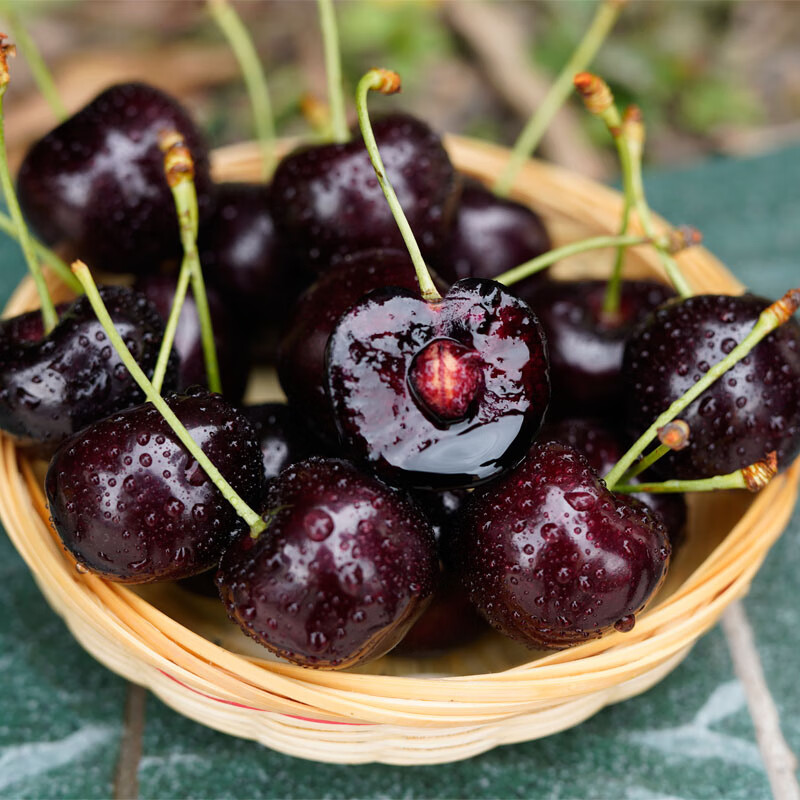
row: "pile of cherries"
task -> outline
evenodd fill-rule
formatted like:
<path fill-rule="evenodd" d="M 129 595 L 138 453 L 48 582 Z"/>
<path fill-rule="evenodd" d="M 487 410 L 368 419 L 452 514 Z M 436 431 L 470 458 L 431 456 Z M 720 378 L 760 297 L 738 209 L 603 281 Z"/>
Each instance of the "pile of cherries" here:
<path fill-rule="evenodd" d="M 54 528 L 81 568 L 120 583 L 212 578 L 232 620 L 271 651 L 301 666 L 344 668 L 389 652 L 424 655 L 466 643 L 490 626 L 533 648 L 565 648 L 615 629 L 626 632 L 660 586 L 687 524 L 683 494 L 625 494 L 609 489 L 602 479 L 637 435 L 744 339 L 770 302 L 759 298 L 704 295 L 681 299 L 659 282 L 623 281 L 618 310 L 604 313 L 602 281 L 556 281 L 542 273 L 512 289 L 493 279 L 551 249 L 546 229 L 536 213 L 456 173 L 438 136 L 419 119 L 396 113 L 375 122 L 374 135 L 382 165 L 356 130 L 347 142 L 301 147 L 281 160 L 270 184 L 214 184 L 202 135 L 177 101 L 143 83 L 112 86 L 30 148 L 18 175 L 18 194 L 26 219 L 41 240 L 87 262 L 98 276 L 124 272 L 130 286 L 107 286 L 58 308 L 58 324 L 47 334 L 38 311 L 0 322 L 0 428 L 51 460 L 45 486 Z M 653 463 L 652 473 L 691 481 L 741 470 L 773 453 L 784 467 L 800 452 L 800 326 L 792 319 L 770 334 L 682 413 L 691 431 L 688 446 Z M 190 298 L 182 311 L 163 383 L 165 404 L 219 474 L 199 461 L 165 412 L 147 399 L 175 289 L 183 247 L 159 138 L 175 130 L 192 155 L 199 219 L 198 251 L 205 274 L 224 394 L 209 392 L 198 313 Z M 242 405 L 243 392 L 255 353 L 276 363 L 287 404 Z M 97 314 L 100 304 L 145 376 L 133 375 Z M 419 247 L 399 229 L 383 183 L 392 188 Z M 370 88 L 388 91 L 378 74 Z"/>

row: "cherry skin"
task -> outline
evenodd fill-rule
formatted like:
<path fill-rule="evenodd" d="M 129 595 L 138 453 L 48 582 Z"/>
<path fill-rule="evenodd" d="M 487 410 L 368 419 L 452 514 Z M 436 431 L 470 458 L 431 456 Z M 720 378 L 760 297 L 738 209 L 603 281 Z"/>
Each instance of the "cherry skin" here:
<path fill-rule="evenodd" d="M 177 101 L 157 89 L 141 83 L 115 84 L 32 146 L 21 165 L 18 178 L 19 200 L 27 220 L 40 238 L 49 244 L 64 244 L 93 268 L 114 272 L 155 272 L 162 261 L 180 257 L 181 249 L 175 204 L 164 175 L 163 155 L 159 147 L 159 136 L 165 131 L 176 130 L 183 135 L 194 160 L 200 217 L 205 217 L 212 207 L 212 189 L 207 148 L 198 129 Z"/>
<path fill-rule="evenodd" d="M 272 210 L 277 228 L 297 260 L 318 271 L 324 271 L 350 253 L 373 248 L 404 248 L 404 243 L 376 177 L 361 136 L 357 135 L 347 143 L 304 147 L 283 158 L 273 177 Z M 423 252 L 432 254 L 442 243 L 451 223 L 457 197 L 456 175 L 439 138 L 422 122 L 408 115 L 394 114 L 375 122 L 374 131 L 387 174 Z"/>
<path fill-rule="evenodd" d="M 61 311 L 59 322 L 49 335 L 44 337 L 40 311 L 33 312 L 0 322 L 0 428 L 21 439 L 52 445 L 99 419 L 142 402 L 144 397 L 111 346 L 87 299 L 82 296 Z M 143 295 L 128 288 L 107 286 L 99 288 L 101 296 L 117 329 L 146 374 L 151 375 L 155 366 L 165 325 L 156 311 Z M 178 360 L 173 353 L 164 384 L 168 390 L 176 385 Z"/>
<path fill-rule="evenodd" d="M 394 288 L 376 289 L 354 304 L 340 319 L 329 340 L 327 355 L 328 392 L 343 444 L 356 458 L 367 463 L 387 480 L 419 488 L 463 488 L 491 480 L 520 461 L 540 427 L 549 397 L 548 368 L 543 333 L 530 308 L 499 284 L 487 280 L 469 279 L 458 281 L 438 303 L 426 303 L 417 292 Z"/>
<path fill-rule="evenodd" d="M 540 441 L 556 441 L 569 446 L 586 457 L 593 470 L 601 477 L 606 475 L 618 461 L 626 449 L 621 434 L 613 431 L 601 421 L 582 418 L 569 418 L 544 427 L 539 437 Z M 643 503 L 660 516 L 667 530 L 674 554 L 685 540 L 688 515 L 688 509 L 684 495 L 680 493 L 646 493 L 642 492 L 630 495 Z M 639 483 L 642 478 L 638 476 L 631 479 L 630 483 Z"/>
<path fill-rule="evenodd" d="M 640 502 L 609 492 L 584 457 L 568 446 L 551 442 L 537 445 L 517 468 L 489 487 L 472 494 L 460 519 L 456 538 L 460 577 L 468 588 L 473 603 L 494 627 L 513 639 L 534 648 L 561 649 L 602 635 L 614 627 L 628 631 L 639 613 L 661 585 L 671 556 L 667 533 L 660 519 Z"/>
<path fill-rule="evenodd" d="M 653 466 L 654 472 L 671 478 L 698 479 L 731 472 L 765 457 L 770 451 L 777 451 L 779 466 L 786 467 L 800 451 L 800 325 L 794 318 L 773 332 L 680 414 L 692 430 L 687 448 L 668 454 Z M 755 296 L 700 295 L 665 305 L 649 316 L 634 332 L 626 345 L 623 370 L 626 422 L 630 435 L 638 434 L 746 336 L 769 301 Z"/>
<path fill-rule="evenodd" d="M 527 300 L 539 318 L 546 335 L 551 368 L 552 398 L 550 413 L 552 417 L 581 415 L 590 410 L 593 415 L 619 417 L 623 405 L 620 376 L 625 341 L 631 330 L 648 315 L 651 310 L 675 294 L 670 287 L 650 281 L 622 281 L 620 312 L 612 319 L 605 319 L 602 310 L 607 282 L 598 280 L 548 281 L 530 286 L 524 282 L 512 290 Z"/>
<path fill-rule="evenodd" d="M 371 290 L 386 286 L 393 286 L 414 290 L 418 287 L 412 262 L 405 250 L 369 250 L 342 258 L 341 262 L 323 275 L 302 294 L 291 313 L 290 321 L 283 334 L 279 345 L 277 366 L 281 387 L 292 405 L 303 412 L 313 430 L 327 442 L 338 442 L 338 435 L 325 387 L 325 352 L 329 337 L 340 317 L 349 307 Z"/>
<path fill-rule="evenodd" d="M 206 289 L 225 398 L 236 404 L 243 396 L 250 368 L 249 348 L 244 336 L 236 328 L 223 299 L 215 289 L 209 285 Z M 177 389 L 181 391 L 195 385 L 207 386 L 207 381 L 200 323 L 196 305 L 190 285 L 180 314 L 174 341 L 174 348 L 180 358 L 180 364 Z M 138 277 L 134 287 L 148 298 L 165 322 L 170 314 L 178 277 L 167 275 L 146 275 Z"/>
<path fill-rule="evenodd" d="M 441 276 L 451 282 L 468 277 L 493 278 L 550 250 L 552 245 L 541 218 L 528 207 L 509 199 L 498 197 L 478 182 L 467 179 L 464 184 L 452 229 L 435 262 Z M 539 282 L 545 279 L 545 270 L 530 278 L 528 282 Z"/>
<path fill-rule="evenodd" d="M 53 457 L 46 478 L 45 487 L 53 523 L 66 549 L 87 569 L 117 582 L 140 583 L 189 577 L 215 566 L 236 533 L 248 529 L 156 410 L 149 402 L 102 420 L 65 441 Z M 171 395 L 166 401 L 199 445 L 246 503 L 258 502 L 265 487 L 259 447 L 248 421 L 220 396 L 197 389 L 185 395 Z"/>
<path fill-rule="evenodd" d="M 433 531 L 417 507 L 405 497 L 342 460 L 314 458 L 295 464 L 270 483 L 261 507 L 267 508 L 268 529 L 255 539 L 248 533 L 241 535 L 223 556 L 217 578 L 220 592 L 229 614 L 245 632 L 273 652 L 293 662 L 309 667 L 342 668 L 359 664 L 382 655 L 396 645 L 424 609 L 434 589 L 438 569 Z"/>

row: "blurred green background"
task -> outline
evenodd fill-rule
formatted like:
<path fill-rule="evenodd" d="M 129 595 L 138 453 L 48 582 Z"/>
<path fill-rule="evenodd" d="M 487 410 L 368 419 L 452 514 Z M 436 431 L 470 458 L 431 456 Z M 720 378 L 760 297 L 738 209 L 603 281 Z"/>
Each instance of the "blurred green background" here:
<path fill-rule="evenodd" d="M 630 0 L 593 68 L 610 82 L 621 103 L 636 101 L 643 109 L 648 125 L 647 159 L 653 164 L 681 164 L 715 153 L 749 156 L 800 139 L 800 2 L 766 0 Z M 376 100 L 396 108 L 400 105 L 425 117 L 433 126 L 510 144 L 589 23 L 595 3 L 582 0 L 339 0 L 337 6 L 348 90 L 368 67 L 383 65 L 400 71 L 405 82 L 403 99 Z M 109 82 L 133 78 L 148 80 L 180 95 L 201 121 L 214 145 L 238 141 L 251 136 L 250 110 L 237 68 L 201 1 L 192 0 L 17 0 L 16 5 L 42 49 L 70 109 L 78 108 Z M 302 110 L 304 100 L 325 101 L 323 56 L 313 0 L 240 0 L 234 3 L 254 36 L 269 77 L 281 133 L 302 133 L 310 130 Z M 612 177 L 616 166 L 604 131 L 573 99 L 542 144 L 540 154 L 596 177 Z M 14 161 L 27 143 L 50 127 L 54 120 L 33 86 L 23 59 L 17 59 L 9 103 L 9 137 Z"/>

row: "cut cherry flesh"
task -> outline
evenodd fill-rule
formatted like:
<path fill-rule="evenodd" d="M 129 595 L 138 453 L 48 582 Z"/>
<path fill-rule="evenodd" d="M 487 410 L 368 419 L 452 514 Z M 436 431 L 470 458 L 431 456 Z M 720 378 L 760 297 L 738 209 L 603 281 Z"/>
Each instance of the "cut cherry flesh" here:
<path fill-rule="evenodd" d="M 729 473 L 764 458 L 769 452 L 776 450 L 780 467 L 786 467 L 800 451 L 800 325 L 795 318 L 775 330 L 680 414 L 692 430 L 688 447 L 668 454 L 652 466 L 654 471 L 669 478 L 698 479 Z M 665 305 L 653 313 L 633 332 L 626 347 L 623 374 L 627 430 L 632 436 L 640 434 L 651 422 L 745 337 L 770 301 L 754 296 L 699 295 Z"/>
<path fill-rule="evenodd" d="M 102 420 L 63 442 L 49 466 L 45 485 L 53 523 L 63 543 L 81 565 L 114 581 L 140 583 L 186 577 L 214 567 L 236 533 L 249 530 L 176 436 L 160 413 L 148 403 Z M 264 491 L 264 478 L 260 452 L 249 422 L 220 396 L 197 390 L 187 395 L 172 395 L 166 401 L 198 444 L 246 503 L 258 503 Z"/>
<path fill-rule="evenodd" d="M 316 270 L 323 271 L 348 254 L 372 248 L 404 248 L 404 242 L 378 182 L 361 135 L 346 143 L 301 148 L 283 159 L 276 170 L 273 181 L 272 210 L 276 225 L 285 242 L 299 260 Z M 374 122 L 374 131 L 387 174 L 423 252 L 429 254 L 440 246 L 449 228 L 457 199 L 456 175 L 439 137 L 422 122 L 408 115 L 394 114 Z"/>
<path fill-rule="evenodd" d="M 620 373 L 626 337 L 653 309 L 675 294 L 670 287 L 651 281 L 622 281 L 619 312 L 611 319 L 605 317 L 602 308 L 607 282 L 598 280 L 548 281 L 531 285 L 523 282 L 512 289 L 527 301 L 539 318 L 546 335 L 551 369 L 552 393 L 551 418 L 590 413 L 600 416 L 620 417 L 623 405 Z"/>
<path fill-rule="evenodd" d="M 128 83 L 112 86 L 32 146 L 20 167 L 18 179 L 19 200 L 28 222 L 44 242 L 65 244 L 94 270 L 141 273 L 156 271 L 161 261 L 180 257 L 181 249 L 175 205 L 164 174 L 164 157 L 159 145 L 160 134 L 174 129 L 183 135 L 193 158 L 199 210 L 202 219 L 212 208 L 212 190 L 207 149 L 199 131 L 187 113 L 173 98 L 146 84 Z"/>
<path fill-rule="evenodd" d="M 440 276 L 451 282 L 468 277 L 493 278 L 538 256 L 551 249 L 551 242 L 541 218 L 528 207 L 509 199 L 499 197 L 477 182 L 467 179 L 464 184 L 450 234 L 434 261 Z M 544 279 L 548 272 L 544 270 L 526 281 L 527 286 Z"/>
<path fill-rule="evenodd" d="M 616 625 L 625 630 L 662 584 L 669 563 L 670 548 L 666 531 L 660 519 L 639 502 L 609 492 L 584 457 L 565 445 L 553 442 L 536 445 L 517 468 L 492 485 L 473 494 L 460 517 L 454 550 L 459 560 L 459 573 L 474 603 L 492 625 L 506 635 L 530 647 L 561 649 L 601 635 Z"/>
<path fill-rule="evenodd" d="M 352 666 L 380 656 L 396 645 L 424 609 L 433 592 L 438 569 L 433 531 L 417 507 L 405 497 L 343 460 L 313 458 L 291 466 L 269 485 L 263 504 L 270 527 L 255 540 L 246 532 L 224 554 L 216 580 L 229 614 L 246 633 L 277 654 L 304 666 L 335 668 Z"/>
<path fill-rule="evenodd" d="M 417 293 L 400 289 L 377 289 L 362 298 L 341 317 L 329 340 L 327 355 L 328 390 L 342 441 L 349 451 L 390 481 L 420 488 L 462 488 L 490 480 L 519 462 L 539 429 L 549 400 L 548 371 L 543 332 L 529 307 L 496 282 L 477 279 L 459 280 L 438 303 L 426 303 Z M 473 401 L 472 411 L 466 419 L 446 425 L 432 421 L 421 408 L 410 386 L 409 372 L 416 356 L 433 341 L 448 338 L 477 354 L 483 367 L 483 384 Z"/>
<path fill-rule="evenodd" d="M 42 334 L 41 315 L 38 311 L 0 322 L 0 428 L 20 438 L 53 445 L 96 420 L 142 402 L 144 396 L 116 354 L 86 298 L 81 297 L 63 310 L 58 324 L 48 336 L 34 339 L 36 333 Z M 156 311 L 143 295 L 125 287 L 101 287 L 100 294 L 119 333 L 146 374 L 152 375 L 158 355 L 164 324 Z M 167 371 L 165 386 L 171 390 L 176 383 L 178 360 L 173 354 Z"/>

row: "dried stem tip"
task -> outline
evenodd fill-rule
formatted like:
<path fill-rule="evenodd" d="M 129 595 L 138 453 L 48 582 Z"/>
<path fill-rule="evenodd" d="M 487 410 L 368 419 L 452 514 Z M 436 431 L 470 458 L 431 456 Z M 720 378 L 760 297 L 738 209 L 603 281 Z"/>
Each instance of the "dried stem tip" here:
<path fill-rule="evenodd" d="M 666 248 L 670 254 L 676 254 L 687 248 L 699 245 L 702 241 L 703 237 L 700 231 L 694 227 L 689 225 L 681 225 L 668 231 L 667 238 Z"/>
<path fill-rule="evenodd" d="M 777 455 L 774 450 L 768 454 L 766 458 L 742 469 L 742 473 L 748 490 L 752 492 L 758 492 L 763 488 L 774 478 L 778 470 Z"/>
<path fill-rule="evenodd" d="M 641 110 L 637 105 L 630 105 L 624 111 L 622 117 L 622 128 L 623 134 L 628 142 L 633 142 L 642 146 L 645 138 L 645 127 Z"/>
<path fill-rule="evenodd" d="M 614 100 L 613 95 L 607 83 L 599 77 L 589 72 L 582 72 L 575 75 L 573 82 L 575 87 L 582 97 L 587 110 L 594 115 L 601 115 L 613 105 Z"/>
<path fill-rule="evenodd" d="M 16 56 L 16 46 L 12 44 L 6 44 L 5 40 L 9 37 L 5 34 L 0 32 L 0 88 L 4 88 L 10 83 L 10 75 L 8 65 L 8 58 Z"/>
<path fill-rule="evenodd" d="M 690 434 L 690 430 L 689 425 L 683 420 L 677 419 L 670 422 L 658 429 L 658 438 L 661 444 L 674 451 L 678 451 L 683 449 L 689 444 Z"/>
<path fill-rule="evenodd" d="M 168 184 L 172 189 L 184 180 L 194 180 L 194 163 L 190 152 L 181 134 L 176 131 L 164 131 L 159 138 L 159 145 L 164 155 L 164 169 Z"/>
<path fill-rule="evenodd" d="M 789 291 L 780 299 L 772 304 L 764 313 L 770 313 L 774 315 L 778 324 L 782 324 L 789 320 L 793 314 L 797 312 L 800 307 L 800 287 Z"/>
<path fill-rule="evenodd" d="M 393 71 L 382 68 L 376 68 L 372 70 L 374 83 L 371 88 L 376 91 L 389 95 L 400 92 L 402 87 L 400 75 Z"/>

